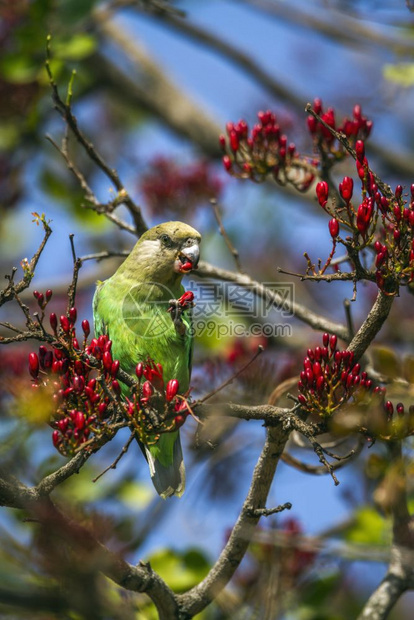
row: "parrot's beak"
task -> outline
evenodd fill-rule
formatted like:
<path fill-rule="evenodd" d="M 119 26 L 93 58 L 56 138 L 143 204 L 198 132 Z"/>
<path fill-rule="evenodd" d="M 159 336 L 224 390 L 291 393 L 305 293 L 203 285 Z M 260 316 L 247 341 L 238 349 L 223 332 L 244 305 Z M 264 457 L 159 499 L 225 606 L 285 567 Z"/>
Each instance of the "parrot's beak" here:
<path fill-rule="evenodd" d="M 182 248 L 176 261 L 176 270 L 181 273 L 188 273 L 197 268 L 199 260 L 200 254 L 199 245 L 196 243 L 191 246 Z"/>

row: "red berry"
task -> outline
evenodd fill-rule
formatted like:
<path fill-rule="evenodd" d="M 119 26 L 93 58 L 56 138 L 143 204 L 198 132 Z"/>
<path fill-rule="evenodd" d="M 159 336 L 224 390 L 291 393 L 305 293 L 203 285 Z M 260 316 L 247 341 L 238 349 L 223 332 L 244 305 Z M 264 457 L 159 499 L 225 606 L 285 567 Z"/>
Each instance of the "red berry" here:
<path fill-rule="evenodd" d="M 60 322 L 62 329 L 64 332 L 64 333 L 68 334 L 70 330 L 70 324 L 69 320 L 66 316 L 62 315 L 60 318 Z"/>
<path fill-rule="evenodd" d="M 52 330 L 55 332 L 57 328 L 57 317 L 55 313 L 51 313 L 49 319 Z"/>
<path fill-rule="evenodd" d="M 357 160 L 360 164 L 364 163 L 365 153 L 365 149 L 364 142 L 361 140 L 357 140 L 356 145 L 355 143 L 355 148 Z"/>
<path fill-rule="evenodd" d="M 85 319 L 85 320 L 82 321 L 82 329 L 84 333 L 85 338 L 89 338 L 88 337 L 90 333 L 90 326 L 89 321 Z"/>
<path fill-rule="evenodd" d="M 170 379 L 172 380 L 169 380 L 166 386 L 166 399 L 168 402 L 172 401 L 175 396 L 177 395 L 179 388 L 179 384 L 178 380 L 174 379 Z"/>
<path fill-rule="evenodd" d="M 329 230 L 332 238 L 335 240 L 339 233 L 339 221 L 338 223 L 337 219 L 334 218 L 329 221 Z"/>
<path fill-rule="evenodd" d="M 77 309 L 73 307 L 69 311 L 69 319 L 73 326 L 74 323 L 75 324 L 77 317 Z"/>
<path fill-rule="evenodd" d="M 29 356 L 29 371 L 32 377 L 35 379 L 38 377 L 39 371 L 39 359 L 37 354 L 35 353 L 30 353 Z"/>

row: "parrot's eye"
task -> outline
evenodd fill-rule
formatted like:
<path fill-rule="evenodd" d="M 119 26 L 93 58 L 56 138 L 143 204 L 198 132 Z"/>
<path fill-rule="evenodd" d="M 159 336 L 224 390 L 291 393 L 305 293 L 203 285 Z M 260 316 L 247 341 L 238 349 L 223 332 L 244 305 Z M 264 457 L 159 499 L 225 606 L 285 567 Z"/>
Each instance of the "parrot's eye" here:
<path fill-rule="evenodd" d="M 170 237 L 168 235 L 164 234 L 161 236 L 161 240 L 163 244 L 167 247 L 171 247 L 172 245 L 172 241 Z"/>

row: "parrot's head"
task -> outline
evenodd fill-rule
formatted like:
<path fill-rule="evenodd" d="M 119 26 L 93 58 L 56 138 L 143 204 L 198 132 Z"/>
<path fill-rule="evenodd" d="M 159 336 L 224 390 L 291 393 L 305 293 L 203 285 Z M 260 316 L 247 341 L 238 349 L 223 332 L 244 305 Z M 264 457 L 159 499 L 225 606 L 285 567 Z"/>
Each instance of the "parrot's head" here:
<path fill-rule="evenodd" d="M 184 223 L 177 221 L 173 221 L 160 224 L 146 231 L 137 244 L 140 250 L 140 257 L 145 256 L 145 260 L 152 264 L 153 270 L 163 275 L 167 278 L 174 274 L 178 277 L 189 273 L 197 267 L 199 259 L 199 245 L 201 240 L 201 236 L 195 229 Z"/>

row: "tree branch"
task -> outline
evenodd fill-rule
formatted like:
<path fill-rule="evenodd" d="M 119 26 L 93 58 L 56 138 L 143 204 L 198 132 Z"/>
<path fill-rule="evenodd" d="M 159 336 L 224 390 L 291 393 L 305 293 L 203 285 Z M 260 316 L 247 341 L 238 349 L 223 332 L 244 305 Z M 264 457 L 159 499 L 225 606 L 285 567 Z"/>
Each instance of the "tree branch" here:
<path fill-rule="evenodd" d="M 291 299 L 284 298 L 281 294 L 273 290 L 254 280 L 245 274 L 241 274 L 213 266 L 201 260 L 198 270 L 193 274 L 202 278 L 211 278 L 235 283 L 251 291 L 260 298 L 270 301 L 277 307 L 291 313 L 298 319 L 317 330 L 333 333 L 345 341 L 349 341 L 348 330 L 344 325 L 332 322 L 325 318 L 314 313 L 304 306 Z"/>
<path fill-rule="evenodd" d="M 188 592 L 177 597 L 181 609 L 189 616 L 193 616 L 203 610 L 218 594 L 227 584 L 234 574 L 244 556 L 251 540 L 254 529 L 260 518 L 254 511 L 265 508 L 267 498 L 275 473 L 276 469 L 288 437 L 288 433 L 280 425 L 274 428 L 268 428 L 264 446 L 254 471 L 250 488 L 237 521 L 227 543 L 216 562 L 204 580 Z"/>
<path fill-rule="evenodd" d="M 348 350 L 353 351 L 355 356 L 355 360 L 360 359 L 382 327 L 389 314 L 394 300 L 394 296 L 385 294 L 381 291 L 378 291 L 377 297 L 367 317 L 357 332 L 349 345 Z"/>

